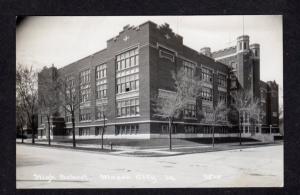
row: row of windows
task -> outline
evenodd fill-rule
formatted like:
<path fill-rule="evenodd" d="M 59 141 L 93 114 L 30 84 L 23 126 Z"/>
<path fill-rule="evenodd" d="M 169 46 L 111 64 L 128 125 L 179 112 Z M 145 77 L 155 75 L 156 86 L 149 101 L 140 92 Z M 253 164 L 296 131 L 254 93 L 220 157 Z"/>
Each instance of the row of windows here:
<path fill-rule="evenodd" d="M 211 134 L 212 132 L 212 130 L 211 126 L 201 126 L 189 125 L 185 125 L 184 128 L 185 133 L 192 133 L 207 134 Z M 228 128 L 226 127 L 215 127 L 215 128 L 214 132 L 219 134 L 223 134 L 228 133 L 230 132 Z"/>
<path fill-rule="evenodd" d="M 202 99 L 208 101 L 212 101 L 213 99 L 213 93 L 211 88 L 203 87 L 201 91 L 201 95 Z"/>
<path fill-rule="evenodd" d="M 134 98 L 134 99 L 125 100 L 121 100 L 117 102 L 117 115 L 118 117 L 127 116 L 134 116 L 139 114 L 139 100 L 138 98 Z"/>
<path fill-rule="evenodd" d="M 117 66 L 117 70 L 121 70 L 135 66 L 138 66 L 139 64 L 138 48 L 131 50 L 126 52 L 119 55 L 117 55 L 117 61 L 116 59 Z"/>
<path fill-rule="evenodd" d="M 203 81 L 212 83 L 213 79 L 213 77 L 212 70 L 202 67 L 201 76 L 201 77 Z"/>
<path fill-rule="evenodd" d="M 108 97 L 107 96 L 107 84 L 100 84 L 102 85 L 97 85 L 96 88 L 96 99 L 100 99 Z"/>
<path fill-rule="evenodd" d="M 227 93 L 225 92 L 221 92 L 220 90 L 219 95 L 219 101 L 224 101 L 222 102 L 227 103 Z"/>
<path fill-rule="evenodd" d="M 137 134 L 139 130 L 139 125 L 137 124 L 129 124 L 127 125 L 116 125 L 115 131 L 115 135 L 124 134 Z"/>
<path fill-rule="evenodd" d="M 106 64 L 103 64 L 96 67 L 96 79 L 99 79 L 106 78 L 106 71 L 107 67 L 106 69 Z"/>
<path fill-rule="evenodd" d="M 127 125 L 116 125 L 115 130 L 115 135 L 119 135 L 120 134 L 122 135 L 127 134 L 131 135 L 132 134 L 137 134 L 139 131 L 139 124 L 129 124 Z M 187 133 L 212 134 L 212 130 L 211 126 L 204 126 L 188 125 L 184 125 L 184 132 Z M 90 127 L 82 127 L 84 128 L 79 128 L 79 136 L 87 136 L 92 135 Z M 215 128 L 214 132 L 220 134 L 230 133 L 232 131 L 226 127 L 215 127 Z M 166 124 L 161 124 L 161 134 L 165 134 L 169 133 L 169 126 Z M 102 131 L 103 131 L 104 127 L 96 127 L 95 130 L 95 135 L 101 135 Z M 176 125 L 172 125 L 172 133 L 176 133 Z M 71 135 L 72 131 L 71 130 L 67 131 L 66 130 L 66 135 Z"/>
<path fill-rule="evenodd" d="M 88 127 L 84 127 L 86 128 L 79 128 L 79 136 L 82 136 L 91 135 L 90 132 L 90 128 Z"/>
<path fill-rule="evenodd" d="M 192 77 L 194 76 L 194 72 L 195 64 L 187 61 L 183 61 L 184 70 L 186 75 L 191 78 Z"/>
<path fill-rule="evenodd" d="M 119 78 L 117 78 L 117 93 L 121 93 L 128 92 L 134 90 L 138 90 L 139 88 L 139 74 L 132 74 Z"/>
<path fill-rule="evenodd" d="M 89 86 L 88 87 L 88 88 L 81 89 L 80 92 L 80 101 L 81 103 L 89 101 L 91 96 L 91 90 Z"/>
<path fill-rule="evenodd" d="M 85 84 L 90 82 L 90 70 L 84 70 L 86 71 L 82 71 L 80 74 L 80 84 Z"/>
<path fill-rule="evenodd" d="M 226 75 L 220 74 L 218 74 L 218 85 L 223 87 L 227 87 L 227 82 Z"/>
<path fill-rule="evenodd" d="M 185 117 L 194 117 L 192 118 L 196 117 L 196 105 L 194 104 L 188 104 L 184 110 L 184 113 Z"/>
<path fill-rule="evenodd" d="M 104 119 L 104 116 L 106 113 L 105 114 L 107 107 L 106 105 L 101 105 L 103 106 L 97 106 L 96 108 L 96 112 L 95 117 L 96 115 L 96 120 L 103 119 Z"/>
<path fill-rule="evenodd" d="M 87 121 L 91 120 L 91 113 L 80 113 L 79 118 L 80 121 Z"/>

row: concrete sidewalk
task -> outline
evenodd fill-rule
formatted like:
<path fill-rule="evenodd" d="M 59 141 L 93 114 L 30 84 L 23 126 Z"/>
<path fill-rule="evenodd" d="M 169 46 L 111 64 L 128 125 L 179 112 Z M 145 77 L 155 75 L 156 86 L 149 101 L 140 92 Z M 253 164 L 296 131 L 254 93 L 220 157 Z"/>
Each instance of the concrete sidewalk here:
<path fill-rule="evenodd" d="M 245 142 L 241 145 L 238 143 L 231 143 L 215 144 L 214 149 L 211 144 L 198 144 L 186 146 L 184 145 L 176 145 L 172 147 L 172 151 L 169 150 L 169 146 L 164 146 L 149 148 L 143 148 L 128 146 L 113 146 L 111 151 L 111 145 L 104 145 L 104 150 L 102 150 L 100 144 L 76 144 L 76 148 L 73 148 L 72 143 L 58 142 L 53 141 L 49 147 L 48 143 L 44 140 L 36 140 L 34 145 L 38 146 L 56 148 L 60 148 L 89 151 L 114 155 L 130 156 L 147 157 L 158 157 L 189 154 L 195 153 L 212 152 L 231 150 L 237 149 L 252 148 L 266 146 L 270 146 L 275 145 L 282 144 L 282 142 L 269 143 L 255 142 L 256 143 L 250 142 Z M 31 140 L 24 140 L 24 144 L 31 144 Z M 17 140 L 17 143 L 21 144 L 21 140 Z"/>

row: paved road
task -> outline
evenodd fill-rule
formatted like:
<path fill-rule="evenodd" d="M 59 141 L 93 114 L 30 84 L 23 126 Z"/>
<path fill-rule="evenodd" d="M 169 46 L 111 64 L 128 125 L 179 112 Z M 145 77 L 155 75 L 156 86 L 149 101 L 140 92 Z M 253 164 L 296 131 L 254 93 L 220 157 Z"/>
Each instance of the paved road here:
<path fill-rule="evenodd" d="M 190 187 L 265 187 L 279 187 L 283 186 L 283 145 L 270 146 L 237 150 L 183 155 L 179 156 L 159 157 L 131 157 L 97 153 L 98 152 L 79 151 L 75 151 L 71 149 L 59 149 L 17 144 L 17 188 L 129 188 Z"/>

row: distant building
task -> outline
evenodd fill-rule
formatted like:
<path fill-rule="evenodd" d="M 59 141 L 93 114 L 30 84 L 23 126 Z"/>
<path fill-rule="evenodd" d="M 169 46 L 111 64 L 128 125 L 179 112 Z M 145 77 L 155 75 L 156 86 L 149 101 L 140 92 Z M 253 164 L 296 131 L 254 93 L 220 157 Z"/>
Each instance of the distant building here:
<path fill-rule="evenodd" d="M 209 47 L 202 48 L 199 52 L 184 45 L 182 37 L 171 30 L 168 24 L 158 25 L 150 21 L 135 27 L 127 25 L 118 35 L 107 41 L 107 47 L 103 50 L 86 57 L 59 69 L 52 67 L 42 71 L 54 71 L 80 85 L 80 92 L 81 106 L 76 112 L 76 137 L 81 138 L 90 138 L 99 137 L 104 120 L 103 115 L 106 108 L 110 110 L 105 118 L 107 126 L 106 137 L 117 138 L 155 138 L 168 136 L 167 121 L 156 116 L 150 100 L 151 95 L 159 93 L 170 93 L 175 86 L 171 76 L 171 71 L 175 71 L 184 66 L 187 72 L 199 74 L 205 82 L 202 92 L 202 98 L 190 102 L 181 116 L 174 123 L 173 133 L 175 137 L 203 137 L 210 136 L 210 125 L 202 122 L 197 110 L 198 108 L 210 113 L 212 108 L 219 100 L 223 100 L 229 104 L 230 92 L 240 87 L 251 90 L 254 96 L 261 99 L 266 114 L 263 125 L 256 128 L 258 134 L 271 124 L 278 128 L 278 85 L 274 82 L 266 82 L 260 81 L 259 44 L 249 45 L 249 36 L 242 36 L 237 39 L 237 45 L 220 51 L 212 52 Z M 65 138 L 71 137 L 71 119 L 69 113 L 60 110 L 60 116 L 65 122 L 65 128 L 53 130 L 53 136 Z M 224 124 L 215 128 L 217 136 L 235 136 L 238 131 L 236 127 Z M 45 120 L 43 116 L 39 116 L 39 131 L 45 131 Z M 243 129 L 243 136 L 250 136 L 249 124 L 245 123 Z M 231 85 L 235 82 L 236 88 Z M 275 133 L 277 128 L 273 128 Z"/>

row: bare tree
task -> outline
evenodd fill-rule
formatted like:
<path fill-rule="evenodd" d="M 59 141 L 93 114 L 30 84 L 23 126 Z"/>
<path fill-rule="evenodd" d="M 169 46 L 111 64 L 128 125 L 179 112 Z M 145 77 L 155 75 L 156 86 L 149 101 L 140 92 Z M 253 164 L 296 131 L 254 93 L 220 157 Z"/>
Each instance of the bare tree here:
<path fill-rule="evenodd" d="M 21 139 L 23 144 L 24 142 L 24 127 L 26 124 L 26 119 L 27 121 L 26 115 L 26 111 L 25 113 L 24 106 L 22 104 L 21 98 L 17 96 L 16 99 L 16 125 L 20 130 L 21 128 Z"/>
<path fill-rule="evenodd" d="M 261 123 L 262 121 L 262 115 L 264 115 L 265 114 L 263 110 L 259 99 L 257 98 L 253 98 L 248 107 L 247 111 L 249 118 L 250 123 L 252 127 L 252 131 L 255 132 L 255 127 L 256 125 Z"/>
<path fill-rule="evenodd" d="M 48 144 L 51 145 L 51 133 L 50 120 L 54 113 L 58 111 L 59 102 L 58 93 L 59 84 L 57 78 L 57 73 L 56 75 L 53 71 L 50 75 L 49 72 L 45 73 L 41 72 L 38 77 L 39 81 L 39 94 L 38 98 L 39 98 L 40 113 L 45 116 L 46 116 L 48 125 Z"/>
<path fill-rule="evenodd" d="M 101 116 L 99 117 L 103 119 L 103 127 L 101 131 L 101 148 L 103 151 L 104 143 L 104 135 L 106 131 L 106 124 L 107 116 L 111 114 L 112 113 L 112 109 L 111 109 L 106 105 L 101 108 L 103 109 L 100 113 Z"/>
<path fill-rule="evenodd" d="M 66 78 L 64 77 L 59 77 L 58 80 L 58 88 L 60 92 L 60 105 L 64 110 L 65 111 L 71 114 L 72 126 L 73 146 L 74 147 L 76 147 L 75 130 L 75 112 L 80 106 L 80 93 L 79 95 L 80 90 L 80 86 L 78 82 L 76 82 L 75 77 L 71 76 L 70 76 Z"/>
<path fill-rule="evenodd" d="M 206 123 L 210 124 L 212 129 L 212 146 L 214 149 L 215 139 L 215 126 L 227 123 L 227 115 L 229 110 L 227 107 L 225 102 L 223 101 L 219 101 L 216 106 L 213 107 L 210 113 L 204 112 L 202 110 L 202 114 L 204 117 L 202 120 Z"/>
<path fill-rule="evenodd" d="M 35 116 L 37 112 L 37 75 L 35 71 L 34 71 L 32 67 L 29 68 L 20 64 L 17 66 L 16 77 L 16 93 L 18 98 L 19 96 L 23 110 L 26 114 L 27 120 L 32 132 L 32 144 L 36 143 L 35 142 L 35 134 L 36 128 L 35 121 Z"/>
<path fill-rule="evenodd" d="M 244 114 L 249 116 L 249 119 L 257 120 L 260 119 L 260 116 L 262 112 L 259 101 L 257 98 L 253 97 L 252 93 L 250 91 L 242 90 L 242 89 L 238 91 L 233 93 L 232 96 L 233 100 L 231 106 L 232 106 L 234 110 L 238 112 L 238 125 L 239 129 L 240 145 L 242 144 L 241 137 L 241 119 L 243 112 Z M 245 120 L 243 117 L 243 121 Z"/>
<path fill-rule="evenodd" d="M 151 99 L 154 106 L 154 112 L 159 116 L 168 120 L 169 142 L 169 149 L 172 150 L 172 129 L 173 123 L 175 118 L 178 118 L 181 113 L 186 106 L 189 101 L 198 97 L 200 93 L 202 83 L 200 79 L 194 75 L 192 77 L 188 77 L 186 72 L 183 67 L 176 73 L 172 71 L 172 77 L 174 81 L 174 91 L 170 91 L 165 93 L 159 94 Z"/>

